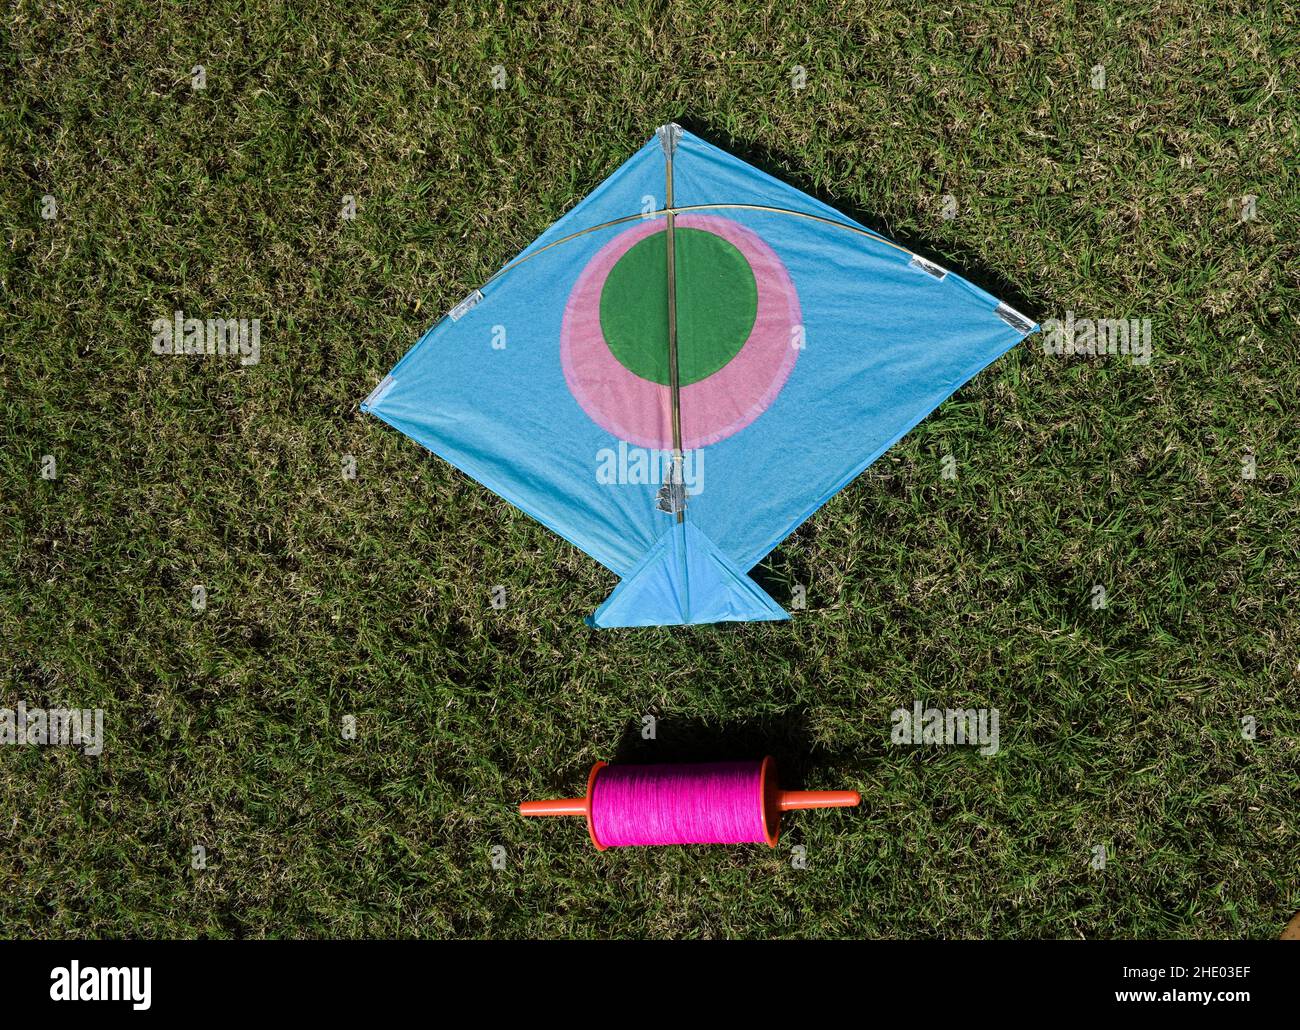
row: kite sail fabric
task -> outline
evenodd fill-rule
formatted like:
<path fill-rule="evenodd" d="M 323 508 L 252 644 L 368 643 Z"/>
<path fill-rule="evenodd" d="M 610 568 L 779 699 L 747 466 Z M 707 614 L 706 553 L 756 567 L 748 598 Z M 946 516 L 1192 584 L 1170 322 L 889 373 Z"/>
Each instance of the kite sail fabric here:
<path fill-rule="evenodd" d="M 603 627 L 779 620 L 790 616 L 746 574 L 793 530 L 968 380 L 1038 327 L 987 292 L 671 123 L 501 271 L 426 332 L 361 406 L 454 465 L 611 569 L 623 580 L 588 622 Z"/>

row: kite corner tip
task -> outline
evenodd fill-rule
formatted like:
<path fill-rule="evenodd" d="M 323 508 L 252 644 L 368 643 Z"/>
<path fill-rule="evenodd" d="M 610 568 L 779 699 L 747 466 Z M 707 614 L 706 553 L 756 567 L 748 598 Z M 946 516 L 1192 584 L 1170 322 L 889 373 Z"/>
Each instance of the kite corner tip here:
<path fill-rule="evenodd" d="M 666 153 L 670 155 L 674 152 L 679 141 L 684 131 L 680 125 L 673 120 L 656 128 L 655 135 Z"/>
<path fill-rule="evenodd" d="M 1023 314 L 1004 302 L 1000 302 L 995 310 L 995 315 L 1023 337 L 1038 331 L 1040 327 L 1033 319 Z"/>
<path fill-rule="evenodd" d="M 368 414 L 373 414 L 373 410 L 387 393 L 392 389 L 396 382 L 395 378 L 389 373 L 359 405 L 359 411 Z"/>

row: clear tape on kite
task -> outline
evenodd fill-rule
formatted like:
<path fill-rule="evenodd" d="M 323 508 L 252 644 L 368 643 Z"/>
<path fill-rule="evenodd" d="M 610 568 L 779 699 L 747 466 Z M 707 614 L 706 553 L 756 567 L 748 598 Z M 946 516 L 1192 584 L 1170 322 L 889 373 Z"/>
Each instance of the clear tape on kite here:
<path fill-rule="evenodd" d="M 1023 334 L 1028 333 L 1034 328 L 1035 324 L 1032 320 L 1017 311 L 1006 303 L 1000 303 L 995 312 L 997 316 L 1014 329 Z"/>
<path fill-rule="evenodd" d="M 684 512 L 687 505 L 685 485 L 681 482 L 674 482 L 670 480 L 662 485 L 657 496 L 657 507 L 659 511 L 674 515 Z"/>
<path fill-rule="evenodd" d="M 674 153 L 682 132 L 681 126 L 670 122 L 656 129 L 656 134 L 665 153 L 671 157 Z"/>
<path fill-rule="evenodd" d="M 674 460 L 657 495 L 657 509 L 663 512 L 675 515 L 685 511 L 687 503 L 682 464 L 682 457 L 679 453 L 674 455 Z"/>
<path fill-rule="evenodd" d="M 940 266 L 918 255 L 913 255 L 910 264 L 920 270 L 941 281 L 946 278 L 948 271 Z"/>
<path fill-rule="evenodd" d="M 397 382 L 392 375 L 387 375 L 361 404 L 361 411 L 368 412 L 374 408 Z"/>
<path fill-rule="evenodd" d="M 455 306 L 448 312 L 448 316 L 453 322 L 457 322 L 475 306 L 484 299 L 481 290 L 476 289 L 468 296 Z"/>

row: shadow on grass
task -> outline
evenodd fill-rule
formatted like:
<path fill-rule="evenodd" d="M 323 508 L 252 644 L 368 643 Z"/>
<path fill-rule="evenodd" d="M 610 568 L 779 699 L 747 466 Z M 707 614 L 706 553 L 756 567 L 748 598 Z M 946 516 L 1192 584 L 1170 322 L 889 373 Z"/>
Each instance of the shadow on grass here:
<path fill-rule="evenodd" d="M 960 244 L 947 246 L 947 253 L 936 251 L 922 239 L 907 233 L 895 233 L 875 217 L 843 198 L 829 196 L 791 172 L 801 166 L 799 158 L 772 148 L 758 146 L 717 131 L 710 126 L 682 116 L 676 122 L 690 132 L 839 211 L 853 220 L 905 246 L 911 251 L 946 268 L 1032 318 L 1038 306 L 1014 285 L 984 263 L 978 251 Z"/>
<path fill-rule="evenodd" d="M 724 724 L 691 718 L 663 717 L 656 721 L 656 740 L 642 738 L 642 723 L 638 720 L 630 720 L 622 733 L 612 760 L 613 764 L 668 764 L 758 760 L 769 755 L 775 759 L 783 788 L 799 789 L 811 771 L 819 767 L 836 767 L 839 757 L 823 749 L 815 756 L 816 745 L 808 729 L 808 718 L 805 710 L 797 709 L 757 719 L 730 721 Z"/>

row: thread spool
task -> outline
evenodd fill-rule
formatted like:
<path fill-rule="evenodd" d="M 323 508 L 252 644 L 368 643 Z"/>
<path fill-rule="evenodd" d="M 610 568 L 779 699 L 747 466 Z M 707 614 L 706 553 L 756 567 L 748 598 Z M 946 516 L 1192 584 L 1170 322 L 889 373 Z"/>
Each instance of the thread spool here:
<path fill-rule="evenodd" d="M 590 771 L 585 798 L 527 801 L 518 806 L 523 816 L 585 816 L 590 839 L 598 850 L 623 846 L 711 843 L 765 843 L 777 846 L 782 812 L 804 809 L 858 806 L 861 795 L 851 791 L 785 791 L 780 788 L 774 760 L 769 756 L 759 761 L 664 765 L 619 765 L 597 762 Z"/>

